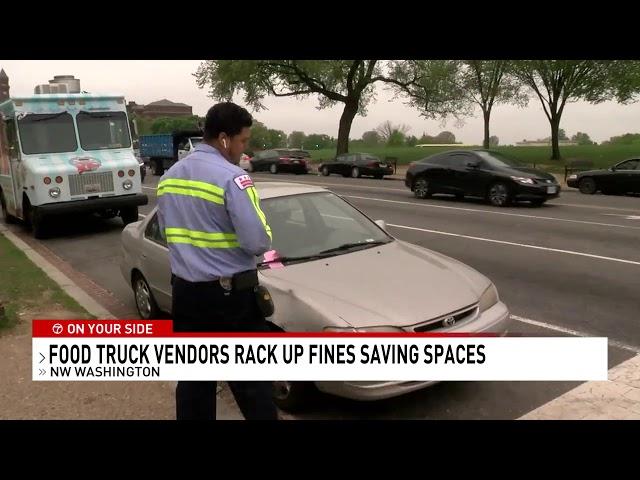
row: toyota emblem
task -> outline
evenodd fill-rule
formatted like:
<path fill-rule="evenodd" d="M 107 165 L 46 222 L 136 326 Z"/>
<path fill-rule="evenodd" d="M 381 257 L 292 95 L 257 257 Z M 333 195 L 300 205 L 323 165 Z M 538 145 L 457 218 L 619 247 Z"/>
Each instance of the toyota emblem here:
<path fill-rule="evenodd" d="M 455 325 L 456 321 L 455 317 L 451 316 L 444 319 L 442 323 L 443 323 L 443 326 L 450 327 L 454 325 Z"/>

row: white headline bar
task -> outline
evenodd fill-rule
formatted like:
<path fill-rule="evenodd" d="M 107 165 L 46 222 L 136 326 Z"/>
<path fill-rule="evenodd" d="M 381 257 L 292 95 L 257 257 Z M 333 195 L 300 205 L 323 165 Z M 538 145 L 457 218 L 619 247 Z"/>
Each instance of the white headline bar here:
<path fill-rule="evenodd" d="M 607 338 L 533 337 L 466 337 L 462 338 L 396 337 L 355 337 L 209 338 L 106 338 L 51 337 L 33 339 L 33 381 L 158 381 L 203 380 L 374 381 L 584 381 L 607 379 L 608 361 Z"/>

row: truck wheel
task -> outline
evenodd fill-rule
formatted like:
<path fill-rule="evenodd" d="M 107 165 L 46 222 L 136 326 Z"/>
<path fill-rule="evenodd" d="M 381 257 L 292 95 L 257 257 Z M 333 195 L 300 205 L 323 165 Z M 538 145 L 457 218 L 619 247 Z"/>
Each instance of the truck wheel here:
<path fill-rule="evenodd" d="M 159 176 L 163 175 L 164 171 L 163 167 L 162 166 L 162 162 L 158 160 L 152 160 L 153 174 L 157 176 Z"/>
<path fill-rule="evenodd" d="M 120 216 L 125 226 L 131 223 L 135 222 L 139 220 L 138 207 L 127 207 L 120 210 Z"/>
<path fill-rule="evenodd" d="M 45 217 L 40 214 L 37 209 L 29 205 L 29 221 L 34 238 L 38 239 L 42 239 L 46 238 Z"/>

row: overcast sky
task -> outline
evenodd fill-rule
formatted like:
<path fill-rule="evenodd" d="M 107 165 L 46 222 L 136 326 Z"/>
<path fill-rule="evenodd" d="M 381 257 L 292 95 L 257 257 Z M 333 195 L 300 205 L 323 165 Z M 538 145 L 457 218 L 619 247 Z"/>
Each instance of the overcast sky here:
<path fill-rule="evenodd" d="M 0 68 L 4 69 L 9 77 L 12 95 L 32 94 L 35 85 L 48 82 L 55 75 L 69 74 L 81 79 L 81 89 L 92 92 L 113 92 L 125 94 L 126 100 L 144 104 L 164 98 L 191 105 L 195 114 L 203 116 L 214 101 L 207 97 L 207 92 L 198 88 L 193 75 L 201 61 L 190 60 L 144 61 L 68 61 L 0 60 Z M 420 137 L 424 131 L 433 136 L 443 130 L 453 131 L 458 141 L 471 144 L 480 144 L 483 136 L 483 122 L 478 110 L 475 117 L 467 118 L 464 125 L 460 127 L 450 120 L 444 127 L 439 121 L 422 119 L 415 109 L 405 106 L 402 100 L 392 100 L 392 95 L 379 86 L 377 100 L 369 106 L 367 116 L 354 118 L 350 138 L 360 138 L 363 132 L 373 129 L 386 120 L 411 126 L 409 133 Z M 640 131 L 640 102 L 625 106 L 610 102 L 594 105 L 578 102 L 566 106 L 561 125 L 569 136 L 581 131 L 588 133 L 594 141 L 601 142 L 614 135 Z M 339 116 L 342 110 L 340 104 L 332 109 L 317 110 L 317 99 L 311 97 L 304 102 L 291 98 L 266 98 L 265 105 L 269 108 L 254 115 L 270 128 L 280 129 L 287 133 L 300 129 L 306 133 L 324 133 L 337 138 Z M 539 101 L 533 98 L 525 109 L 504 105 L 494 107 L 491 124 L 491 133 L 498 136 L 501 144 L 512 144 L 521 140 L 543 138 L 550 135 L 550 128 Z M 239 96 L 235 101 L 242 104 Z"/>

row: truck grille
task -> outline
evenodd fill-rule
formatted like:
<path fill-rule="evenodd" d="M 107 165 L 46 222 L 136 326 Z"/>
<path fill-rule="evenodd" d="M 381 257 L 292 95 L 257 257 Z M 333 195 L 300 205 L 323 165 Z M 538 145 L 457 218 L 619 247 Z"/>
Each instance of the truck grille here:
<path fill-rule="evenodd" d="M 114 189 L 112 172 L 99 172 L 97 173 L 86 173 L 69 175 L 68 177 L 70 188 L 70 195 L 86 195 L 105 192 L 112 192 Z"/>

